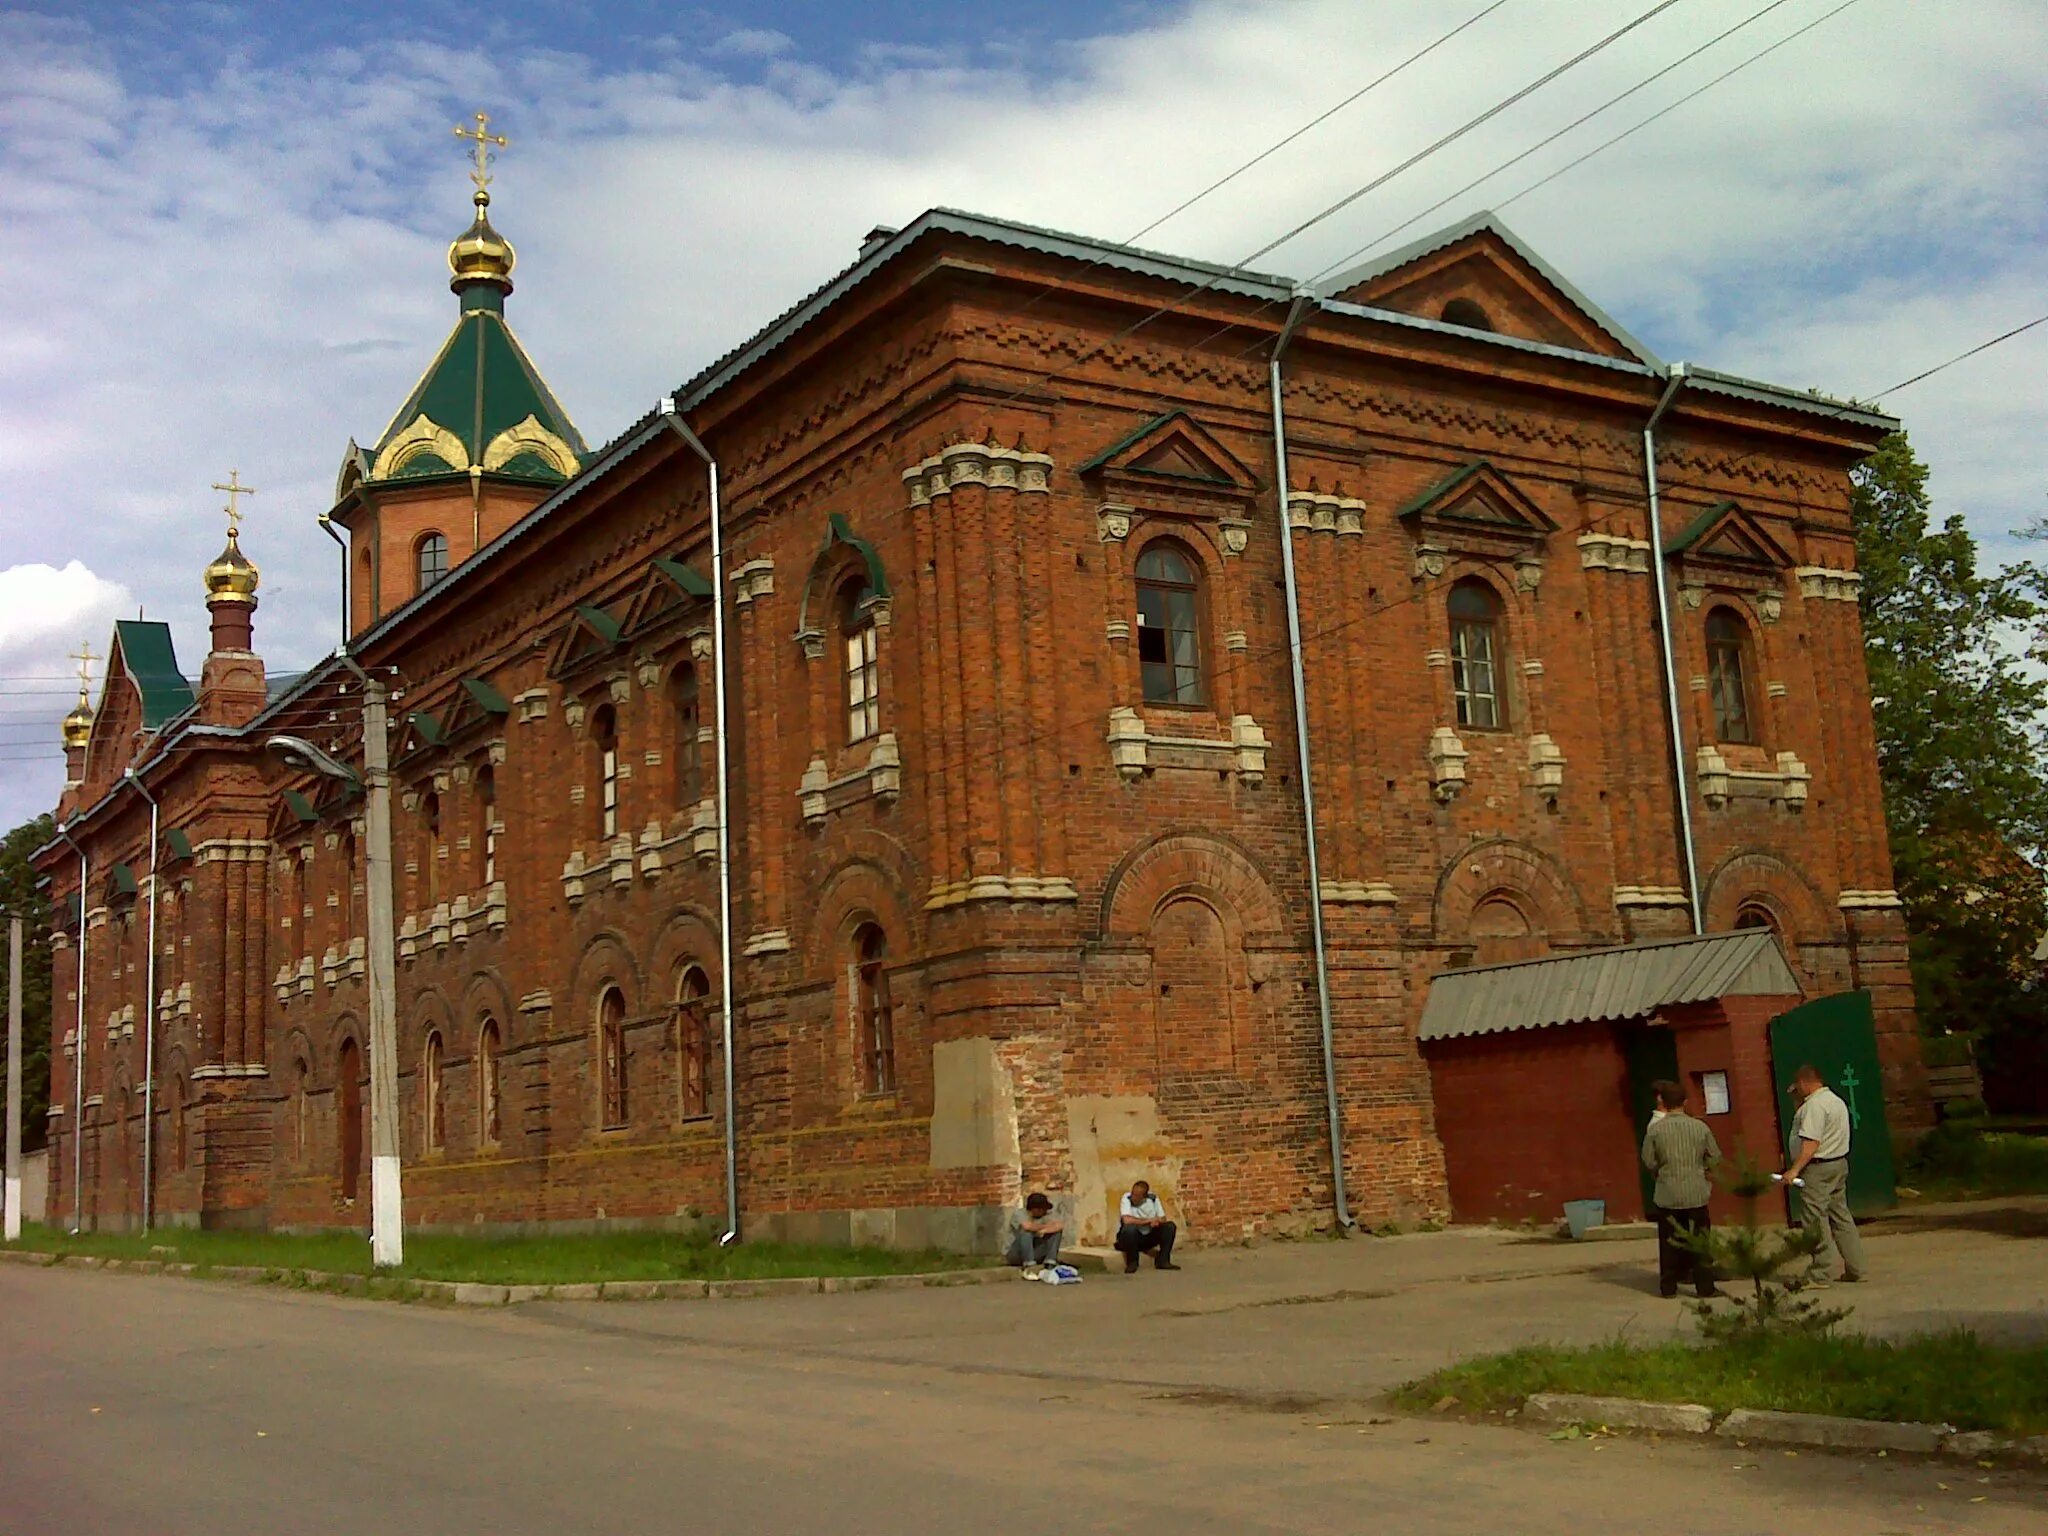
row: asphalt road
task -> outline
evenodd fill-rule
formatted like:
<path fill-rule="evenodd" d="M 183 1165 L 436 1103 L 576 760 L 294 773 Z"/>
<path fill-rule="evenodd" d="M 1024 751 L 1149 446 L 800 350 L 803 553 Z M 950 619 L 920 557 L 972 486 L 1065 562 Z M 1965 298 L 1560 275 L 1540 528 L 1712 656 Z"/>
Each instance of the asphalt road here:
<path fill-rule="evenodd" d="M 1562 1445 L 1525 1431 L 1385 1417 L 1366 1403 L 1291 1408 L 1033 1372 L 1032 1297 L 1018 1296 L 1017 1373 L 871 1361 L 820 1348 L 751 1342 L 755 1307 L 802 1308 L 854 1335 L 879 1295 L 454 1312 L 171 1279 L 4 1266 L 0 1280 L 0 1533 L 281 1533 L 401 1530 L 410 1533 L 891 1532 L 1575 1532 L 2031 1532 L 2048 1529 L 2048 1483 L 2039 1477 L 1889 1460 L 1803 1456 L 1641 1440 Z M 688 1339 L 641 1325 L 678 1306 L 700 1309 Z"/>

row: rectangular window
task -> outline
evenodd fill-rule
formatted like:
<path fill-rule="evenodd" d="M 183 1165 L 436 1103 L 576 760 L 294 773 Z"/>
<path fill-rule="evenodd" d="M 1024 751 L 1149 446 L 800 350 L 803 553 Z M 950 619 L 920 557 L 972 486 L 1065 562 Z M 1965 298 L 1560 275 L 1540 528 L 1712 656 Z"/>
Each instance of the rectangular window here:
<path fill-rule="evenodd" d="M 857 743 L 879 733 L 878 653 L 875 627 L 871 623 L 862 625 L 846 637 L 849 743 Z"/>
<path fill-rule="evenodd" d="M 1452 680 L 1458 724 L 1484 729 L 1496 729 L 1501 724 L 1496 670 L 1493 625 L 1484 622 L 1460 621 L 1452 625 Z"/>
<path fill-rule="evenodd" d="M 1717 740 L 1728 743 L 1747 744 L 1754 740 L 1748 713 L 1741 652 L 1738 646 L 1714 644 L 1709 646 L 1709 687 Z"/>
<path fill-rule="evenodd" d="M 601 821 L 602 835 L 607 838 L 615 837 L 618 829 L 618 760 L 616 747 L 608 744 L 600 751 L 601 805 Z"/>

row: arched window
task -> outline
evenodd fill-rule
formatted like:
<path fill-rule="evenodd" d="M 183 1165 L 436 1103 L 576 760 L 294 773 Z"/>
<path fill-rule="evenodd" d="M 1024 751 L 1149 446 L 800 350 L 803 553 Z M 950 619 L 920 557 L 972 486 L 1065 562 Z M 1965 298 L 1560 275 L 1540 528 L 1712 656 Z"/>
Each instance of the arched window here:
<path fill-rule="evenodd" d="M 1496 330 L 1487 311 L 1475 301 L 1466 297 L 1455 297 L 1446 302 L 1441 311 L 1441 318 L 1445 323 L 1465 328 L 1490 332 Z"/>
<path fill-rule="evenodd" d="M 696 670 L 689 662 L 678 665 L 670 677 L 669 690 L 673 724 L 674 778 L 676 804 L 681 807 L 694 807 L 702 797 L 701 769 L 699 688 Z"/>
<path fill-rule="evenodd" d="M 839 592 L 838 611 L 844 650 L 849 744 L 866 740 L 879 732 L 879 678 L 877 636 L 871 605 L 873 590 L 863 578 L 855 577 L 844 583 Z"/>
<path fill-rule="evenodd" d="M 416 591 L 423 593 L 446 577 L 448 570 L 448 543 L 445 536 L 437 532 L 430 532 L 421 538 L 415 548 L 416 566 Z"/>
<path fill-rule="evenodd" d="M 358 1196 L 361 1183 L 363 1140 L 362 1056 L 356 1040 L 345 1039 L 338 1054 L 335 1094 L 337 1133 L 338 1180 L 342 1199 L 352 1203 Z"/>
<path fill-rule="evenodd" d="M 616 714 L 612 706 L 606 703 L 594 711 L 590 721 L 590 734 L 597 787 L 595 825 L 599 836 L 608 839 L 616 836 L 619 824 L 619 745 Z"/>
<path fill-rule="evenodd" d="M 169 1094 L 169 1135 L 172 1172 L 183 1173 L 188 1168 L 189 1152 L 186 1131 L 186 1100 L 188 1089 L 182 1076 L 173 1076 L 168 1084 Z"/>
<path fill-rule="evenodd" d="M 500 1037 L 498 1027 L 493 1019 L 486 1017 L 479 1030 L 477 1051 L 478 1109 L 479 1142 L 486 1147 L 495 1145 L 501 1140 L 500 1079 Z"/>
<path fill-rule="evenodd" d="M 292 1149 L 295 1162 L 302 1163 L 309 1157 L 311 1149 L 310 1123 L 312 1082 L 309 1063 L 301 1056 L 294 1060 L 293 1071 L 295 1093 L 292 1107 L 293 1123 Z"/>
<path fill-rule="evenodd" d="M 1146 702 L 1197 705 L 1204 701 L 1199 590 L 1195 564 L 1183 550 L 1168 543 L 1155 543 L 1140 555 L 1136 567 L 1142 695 Z"/>
<path fill-rule="evenodd" d="M 894 1090 L 896 1082 L 892 1005 L 886 964 L 887 940 L 878 925 L 864 924 L 854 933 L 854 1000 L 863 1092 L 882 1095 Z"/>
<path fill-rule="evenodd" d="M 476 823 L 474 841 L 480 885 L 487 887 L 497 881 L 497 839 L 498 827 L 496 807 L 495 773 L 492 765 L 485 763 L 476 769 L 473 780 Z"/>
<path fill-rule="evenodd" d="M 440 800 L 438 794 L 430 791 L 421 799 L 421 816 L 426 842 L 422 857 L 426 900 L 431 907 L 441 901 L 441 867 L 440 852 L 442 833 Z"/>
<path fill-rule="evenodd" d="M 1469 932 L 1474 944 L 1473 964 L 1481 966 L 1512 963 L 1537 958 L 1547 952 L 1546 940 L 1535 928 L 1523 906 L 1506 893 L 1496 891 L 1476 904 L 1470 921 Z"/>
<path fill-rule="evenodd" d="M 369 549 L 365 547 L 357 563 L 357 589 L 362 595 L 362 604 L 369 620 L 374 621 L 381 613 L 378 593 L 376 589 L 372 556 Z"/>
<path fill-rule="evenodd" d="M 1716 739 L 1723 743 L 1750 744 L 1757 740 L 1749 704 L 1747 672 L 1748 631 L 1742 620 L 1724 606 L 1711 610 L 1705 623 L 1709 690 Z"/>
<path fill-rule="evenodd" d="M 445 1111 L 443 1045 L 440 1033 L 435 1031 L 429 1034 L 426 1044 L 422 1074 L 424 1142 L 428 1150 L 440 1150 L 445 1144 Z"/>
<path fill-rule="evenodd" d="M 616 987 L 607 987 L 601 996 L 598 1011 L 598 1038 L 602 1124 L 606 1128 L 624 1127 L 628 1122 L 627 1061 L 625 1034 L 626 1005 L 623 995 Z"/>
<path fill-rule="evenodd" d="M 710 1035 L 707 1008 L 709 989 L 708 978 L 702 968 L 693 964 L 684 969 L 677 988 L 676 1012 L 680 1116 L 687 1118 L 706 1115 L 710 1107 Z"/>
<path fill-rule="evenodd" d="M 1756 901 L 1747 901 L 1738 906 L 1733 925 L 1736 930 L 1765 929 L 1781 937 L 1777 916 L 1768 906 Z"/>
<path fill-rule="evenodd" d="M 1505 723 L 1505 710 L 1499 681 L 1505 660 L 1501 640 L 1501 603 L 1494 591 L 1482 582 L 1467 580 L 1452 586 L 1447 602 L 1450 627 L 1452 684 L 1458 725 L 1482 729 L 1497 729 Z"/>
<path fill-rule="evenodd" d="M 354 888 L 357 850 L 356 838 L 352 829 L 344 829 L 340 835 L 335 880 L 340 937 L 346 942 L 355 936 L 354 911 Z"/>

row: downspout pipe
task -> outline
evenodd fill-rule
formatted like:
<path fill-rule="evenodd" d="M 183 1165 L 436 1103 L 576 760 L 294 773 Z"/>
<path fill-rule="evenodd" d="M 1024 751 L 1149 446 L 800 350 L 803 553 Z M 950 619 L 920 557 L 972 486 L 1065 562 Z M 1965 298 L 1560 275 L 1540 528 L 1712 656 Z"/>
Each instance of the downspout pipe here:
<path fill-rule="evenodd" d="M 337 544 L 340 554 L 340 614 L 341 620 L 339 632 L 341 644 L 344 650 L 351 631 L 349 576 L 349 548 L 347 543 L 335 529 L 330 513 L 321 513 L 317 520 L 319 527 Z"/>
<path fill-rule="evenodd" d="M 1331 1160 L 1334 1216 L 1341 1230 L 1355 1227 L 1348 1203 L 1345 1174 L 1342 1117 L 1334 1058 L 1333 1029 L 1326 942 L 1323 921 L 1318 841 L 1299 605 L 1289 514 L 1289 481 L 1283 396 L 1283 356 L 1305 314 L 1317 303 L 1314 294 L 1298 289 L 1269 359 L 1270 400 L 1274 442 L 1277 517 L 1286 603 L 1292 694 L 1305 832 L 1310 919 L 1320 1024 L 1320 1035 Z"/>
<path fill-rule="evenodd" d="M 1654 600 L 1663 677 L 1681 860 L 1692 933 L 1699 935 L 1704 928 L 1692 811 L 1688 787 L 1681 703 L 1676 670 L 1674 634 L 1671 621 L 1657 465 L 1656 429 L 1689 376 L 1686 362 L 1674 362 L 1666 373 L 1666 386 L 1642 432 L 1649 540 L 1651 545 Z"/>
<path fill-rule="evenodd" d="M 720 964 L 719 968 L 727 1225 L 720 1245 L 735 1243 L 740 1235 L 735 1094 L 731 867 L 729 841 L 729 771 L 724 559 L 718 462 L 698 437 L 681 419 L 673 396 L 663 397 L 660 416 L 707 466 L 712 576 L 715 772 Z"/>
<path fill-rule="evenodd" d="M 82 1230 L 82 1175 L 84 1062 L 86 1049 L 87 949 L 90 860 L 85 850 L 73 837 L 68 826 L 59 826 L 58 833 L 79 855 L 79 921 L 76 975 L 77 1010 L 74 1037 L 74 1094 L 72 1131 L 73 1147 L 73 1219 L 70 1231 L 75 1236 Z"/>
<path fill-rule="evenodd" d="M 146 1233 L 153 1228 L 154 1200 L 154 1164 L 153 1151 L 157 1133 L 154 1113 L 155 1051 L 157 1028 L 157 923 L 161 857 L 159 801 L 147 789 L 132 765 L 126 772 L 127 779 L 150 807 L 150 882 L 147 928 L 147 953 L 145 971 L 145 1057 L 142 1228 Z"/>

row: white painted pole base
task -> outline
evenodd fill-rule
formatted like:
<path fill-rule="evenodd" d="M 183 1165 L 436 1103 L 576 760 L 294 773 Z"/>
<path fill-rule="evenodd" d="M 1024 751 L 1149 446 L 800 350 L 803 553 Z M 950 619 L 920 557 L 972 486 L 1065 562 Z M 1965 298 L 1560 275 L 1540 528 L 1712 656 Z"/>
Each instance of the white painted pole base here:
<path fill-rule="evenodd" d="M 373 1265 L 379 1268 L 396 1267 L 403 1262 L 400 1169 L 400 1159 L 396 1156 L 377 1156 L 372 1159 L 372 1229 Z"/>
<path fill-rule="evenodd" d="M 21 1234 L 22 1212 L 22 1180 L 18 1177 L 7 1177 L 5 1181 L 4 1204 L 4 1240 L 10 1242 L 17 1241 Z"/>

